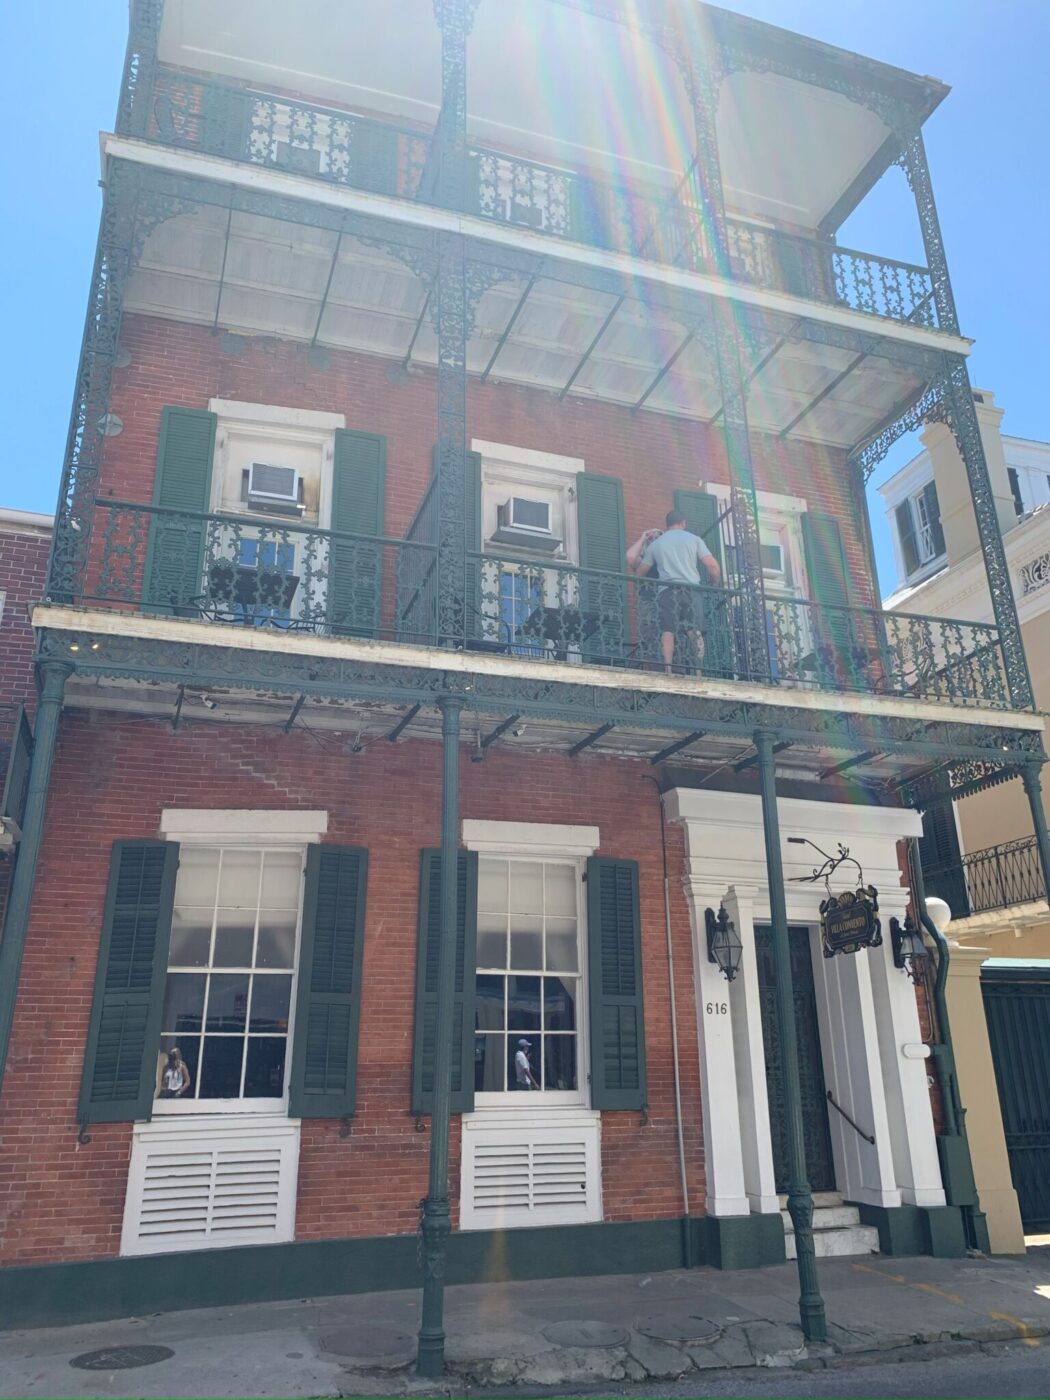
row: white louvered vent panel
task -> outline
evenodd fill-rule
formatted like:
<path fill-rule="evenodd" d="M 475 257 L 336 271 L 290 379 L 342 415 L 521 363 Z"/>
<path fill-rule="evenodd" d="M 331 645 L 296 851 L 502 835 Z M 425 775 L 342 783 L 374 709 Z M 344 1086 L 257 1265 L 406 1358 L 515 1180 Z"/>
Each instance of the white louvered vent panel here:
<path fill-rule="evenodd" d="M 122 1243 L 123 1254 L 138 1254 L 288 1240 L 293 1237 L 295 1195 L 298 1153 L 298 1125 L 282 1120 L 272 1124 L 223 1120 L 212 1125 L 184 1117 L 137 1127 L 132 1150 Z"/>
<path fill-rule="evenodd" d="M 509 1228 L 590 1221 L 601 1219 L 598 1120 L 578 1119 L 563 1128 L 515 1124 L 512 1117 L 499 1128 L 482 1122 L 464 1124 L 461 1199 L 461 1229 Z"/>

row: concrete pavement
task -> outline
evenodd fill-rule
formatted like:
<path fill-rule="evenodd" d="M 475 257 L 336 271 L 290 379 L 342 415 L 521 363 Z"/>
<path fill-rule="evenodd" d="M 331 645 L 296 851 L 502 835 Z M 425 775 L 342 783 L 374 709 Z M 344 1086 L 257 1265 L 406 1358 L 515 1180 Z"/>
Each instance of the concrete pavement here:
<path fill-rule="evenodd" d="M 450 1287 L 446 1296 L 448 1377 L 443 1385 L 417 1383 L 411 1370 L 420 1294 L 405 1291 L 206 1310 L 162 1313 L 143 1318 L 0 1335 L 0 1389 L 5 1396 L 222 1397 L 270 1396 L 452 1395 L 509 1385 L 561 1391 L 668 1381 L 704 1371 L 711 1382 L 729 1368 L 828 1368 L 885 1355 L 897 1358 L 917 1348 L 1016 1341 L 1035 1350 L 1050 1333 L 1050 1250 L 1031 1250 L 1025 1259 L 840 1259 L 821 1261 L 820 1276 L 829 1318 L 829 1344 L 808 1348 L 798 1327 L 796 1270 L 789 1264 L 751 1271 L 697 1270 Z M 127 1360 L 151 1362 L 123 1370 Z M 71 1364 L 86 1356 L 90 1370 Z"/>

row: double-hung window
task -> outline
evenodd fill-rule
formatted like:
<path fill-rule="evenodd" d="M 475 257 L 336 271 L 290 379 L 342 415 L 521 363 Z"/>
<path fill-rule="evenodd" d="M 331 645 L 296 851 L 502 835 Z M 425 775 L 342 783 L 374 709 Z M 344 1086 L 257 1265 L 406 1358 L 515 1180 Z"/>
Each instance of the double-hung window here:
<path fill-rule="evenodd" d="M 184 1111 L 238 1107 L 274 1110 L 284 1104 L 301 907 L 303 852 L 299 849 L 183 845 L 176 884 L 157 1070 L 158 1109 Z"/>
<path fill-rule="evenodd" d="M 483 857 L 479 862 L 475 1022 L 475 1094 L 510 1095 L 533 1104 L 541 1097 L 548 1102 L 583 1103 L 586 1070 L 583 1065 L 583 981 L 581 953 L 581 880 L 577 861 Z"/>
<path fill-rule="evenodd" d="M 897 505 L 895 513 L 906 577 L 910 577 L 945 554 L 945 543 L 935 482 L 929 481 L 918 493 Z"/>

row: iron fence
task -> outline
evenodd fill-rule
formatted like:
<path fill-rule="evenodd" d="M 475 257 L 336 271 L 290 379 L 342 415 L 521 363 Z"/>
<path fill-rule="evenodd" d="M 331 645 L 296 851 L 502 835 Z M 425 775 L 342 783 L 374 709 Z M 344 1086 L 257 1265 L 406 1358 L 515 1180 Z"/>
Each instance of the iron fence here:
<path fill-rule="evenodd" d="M 1045 899 L 1046 892 L 1035 835 L 981 849 L 963 856 L 957 864 L 934 866 L 924 874 L 928 887 L 939 886 L 953 878 L 957 890 L 961 881 L 967 908 L 961 912 L 953 907 L 953 913 L 960 917 Z"/>

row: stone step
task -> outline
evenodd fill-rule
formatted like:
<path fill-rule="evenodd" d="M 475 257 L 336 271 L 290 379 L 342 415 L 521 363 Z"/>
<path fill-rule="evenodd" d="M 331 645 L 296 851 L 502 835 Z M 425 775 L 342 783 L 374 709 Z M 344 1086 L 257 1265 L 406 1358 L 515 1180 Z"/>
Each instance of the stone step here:
<path fill-rule="evenodd" d="M 817 1257 L 834 1257 L 865 1256 L 879 1253 L 879 1238 L 877 1229 L 870 1226 L 854 1225 L 823 1230 L 814 1229 L 814 1246 Z M 784 1234 L 787 1259 L 796 1259 L 795 1237 L 793 1232 Z"/>
<path fill-rule="evenodd" d="M 840 1192 L 836 1191 L 813 1192 L 811 1197 L 815 1208 L 839 1206 L 843 1204 L 843 1198 Z M 778 1199 L 779 1206 L 783 1211 L 787 1205 L 787 1194 L 779 1194 Z"/>
<path fill-rule="evenodd" d="M 814 1230 L 823 1230 L 856 1226 L 860 1225 L 860 1217 L 858 1207 L 851 1205 L 838 1204 L 831 1206 L 817 1207 L 814 1211 Z M 784 1221 L 786 1233 L 793 1233 L 794 1226 L 786 1209 L 781 1209 L 781 1215 Z"/>

